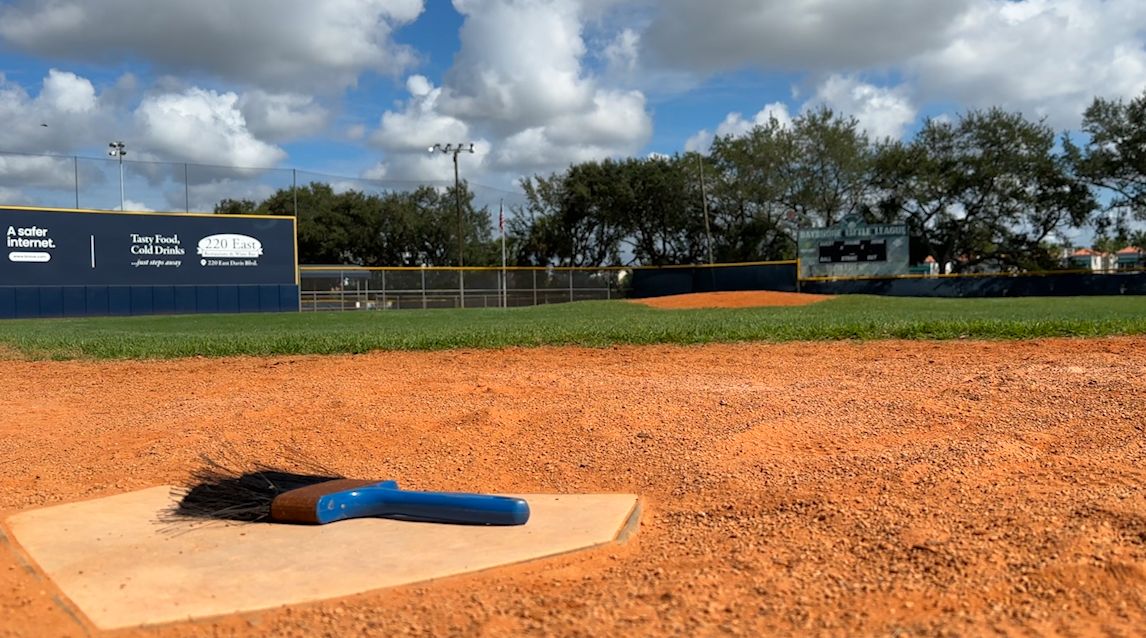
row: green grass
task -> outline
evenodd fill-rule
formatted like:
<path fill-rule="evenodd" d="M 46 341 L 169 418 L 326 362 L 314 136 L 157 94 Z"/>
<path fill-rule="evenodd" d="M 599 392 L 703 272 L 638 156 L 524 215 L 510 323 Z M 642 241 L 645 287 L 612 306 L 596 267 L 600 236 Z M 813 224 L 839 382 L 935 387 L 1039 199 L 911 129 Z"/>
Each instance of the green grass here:
<path fill-rule="evenodd" d="M 216 315 L 0 321 L 0 351 L 35 359 L 104 358 L 164 358 L 194 356 L 360 353 L 375 350 L 423 350 L 552 345 L 605 346 L 615 344 L 693 344 L 715 342 L 869 339 L 1017 339 L 1146 334 L 1146 297 L 1096 297 L 997 299 L 933 299 L 848 296 L 805 307 L 714 310 L 659 310 L 622 302 L 588 302 L 513 309 Z"/>

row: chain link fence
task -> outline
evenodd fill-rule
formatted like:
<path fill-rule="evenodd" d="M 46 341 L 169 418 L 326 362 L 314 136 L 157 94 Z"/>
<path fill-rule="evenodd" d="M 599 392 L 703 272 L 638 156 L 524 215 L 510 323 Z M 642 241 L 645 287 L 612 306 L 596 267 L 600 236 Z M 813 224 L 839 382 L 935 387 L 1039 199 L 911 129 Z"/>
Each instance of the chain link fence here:
<path fill-rule="evenodd" d="M 327 184 L 338 193 L 352 190 L 372 194 L 412 191 L 422 186 L 445 188 L 453 185 L 452 176 L 442 180 L 407 181 L 341 176 L 286 168 L 250 168 L 167 162 L 156 162 L 109 158 L 23 154 L 0 151 L 0 202 L 5 205 L 71 209 L 212 213 L 218 203 L 226 199 L 262 202 L 280 190 L 317 183 Z M 476 208 L 488 207 L 495 215 L 500 204 L 507 210 L 525 202 L 522 192 L 468 183 Z M 450 162 L 442 161 L 443 176 L 451 172 Z"/>
<path fill-rule="evenodd" d="M 302 311 L 339 310 L 378 310 L 516 307 L 589 300 L 607 300 L 622 296 L 630 270 L 622 268 L 583 269 L 579 268 L 472 268 L 464 269 L 441 267 L 409 268 L 364 268 L 307 266 L 300 268 Z"/>

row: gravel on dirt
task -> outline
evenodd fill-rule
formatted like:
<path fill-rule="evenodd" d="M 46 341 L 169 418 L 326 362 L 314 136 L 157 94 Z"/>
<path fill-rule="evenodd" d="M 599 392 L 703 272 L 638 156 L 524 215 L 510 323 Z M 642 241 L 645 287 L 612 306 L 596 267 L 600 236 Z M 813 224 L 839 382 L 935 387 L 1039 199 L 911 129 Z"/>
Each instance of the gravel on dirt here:
<path fill-rule="evenodd" d="M 973 635 L 1140 635 L 1146 624 L 1146 338 L 1084 340 L 820 343 L 525 349 L 333 356 L 100 362 L 0 361 L 0 520 L 22 510 L 184 481 L 203 453 L 233 452 L 272 464 L 300 453 L 347 476 L 395 479 L 410 489 L 504 492 L 635 492 L 646 504 L 640 530 L 628 543 L 513 567 L 306 605 L 194 622 L 114 632 L 116 636 L 246 636 Z M 25 562 L 9 537 L 0 537 L 0 636 L 83 636 L 92 630 L 68 612 L 56 589 Z"/>

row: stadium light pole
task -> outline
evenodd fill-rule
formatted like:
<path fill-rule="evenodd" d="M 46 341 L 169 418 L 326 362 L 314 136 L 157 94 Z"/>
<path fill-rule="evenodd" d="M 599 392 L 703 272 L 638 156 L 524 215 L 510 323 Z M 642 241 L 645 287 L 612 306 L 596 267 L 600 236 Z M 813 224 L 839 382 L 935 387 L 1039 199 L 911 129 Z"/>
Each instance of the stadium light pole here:
<path fill-rule="evenodd" d="M 460 143 L 454 144 L 444 144 L 436 143 L 428 149 L 430 153 L 439 152 L 452 155 L 455 181 L 455 204 L 457 217 L 459 250 L 458 258 L 459 276 L 459 291 L 460 307 L 465 308 L 464 291 L 464 275 L 462 270 L 464 266 L 464 224 L 462 211 L 458 159 L 459 153 L 464 152 L 474 153 L 474 143 L 464 144 Z"/>
<path fill-rule="evenodd" d="M 108 157 L 118 158 L 119 166 L 119 176 L 121 196 L 121 201 L 120 210 L 124 211 L 125 204 L 124 189 L 124 180 L 123 157 L 127 154 L 125 142 L 120 141 L 109 142 Z"/>

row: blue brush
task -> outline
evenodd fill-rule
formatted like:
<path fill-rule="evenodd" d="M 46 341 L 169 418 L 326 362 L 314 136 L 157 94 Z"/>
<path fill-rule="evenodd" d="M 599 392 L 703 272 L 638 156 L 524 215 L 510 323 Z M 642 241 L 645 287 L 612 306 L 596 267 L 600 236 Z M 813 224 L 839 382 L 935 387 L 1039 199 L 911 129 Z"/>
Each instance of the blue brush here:
<path fill-rule="evenodd" d="M 343 477 L 295 474 L 267 468 L 243 474 L 234 473 L 214 462 L 192 475 L 197 481 L 181 493 L 181 498 L 171 511 L 172 516 L 182 517 L 307 524 L 324 524 L 352 518 L 381 517 L 413 521 L 477 525 L 522 525 L 528 521 L 530 514 L 528 503 L 522 498 L 464 493 L 409 491 L 399 489 L 396 482 L 347 479 Z"/>

